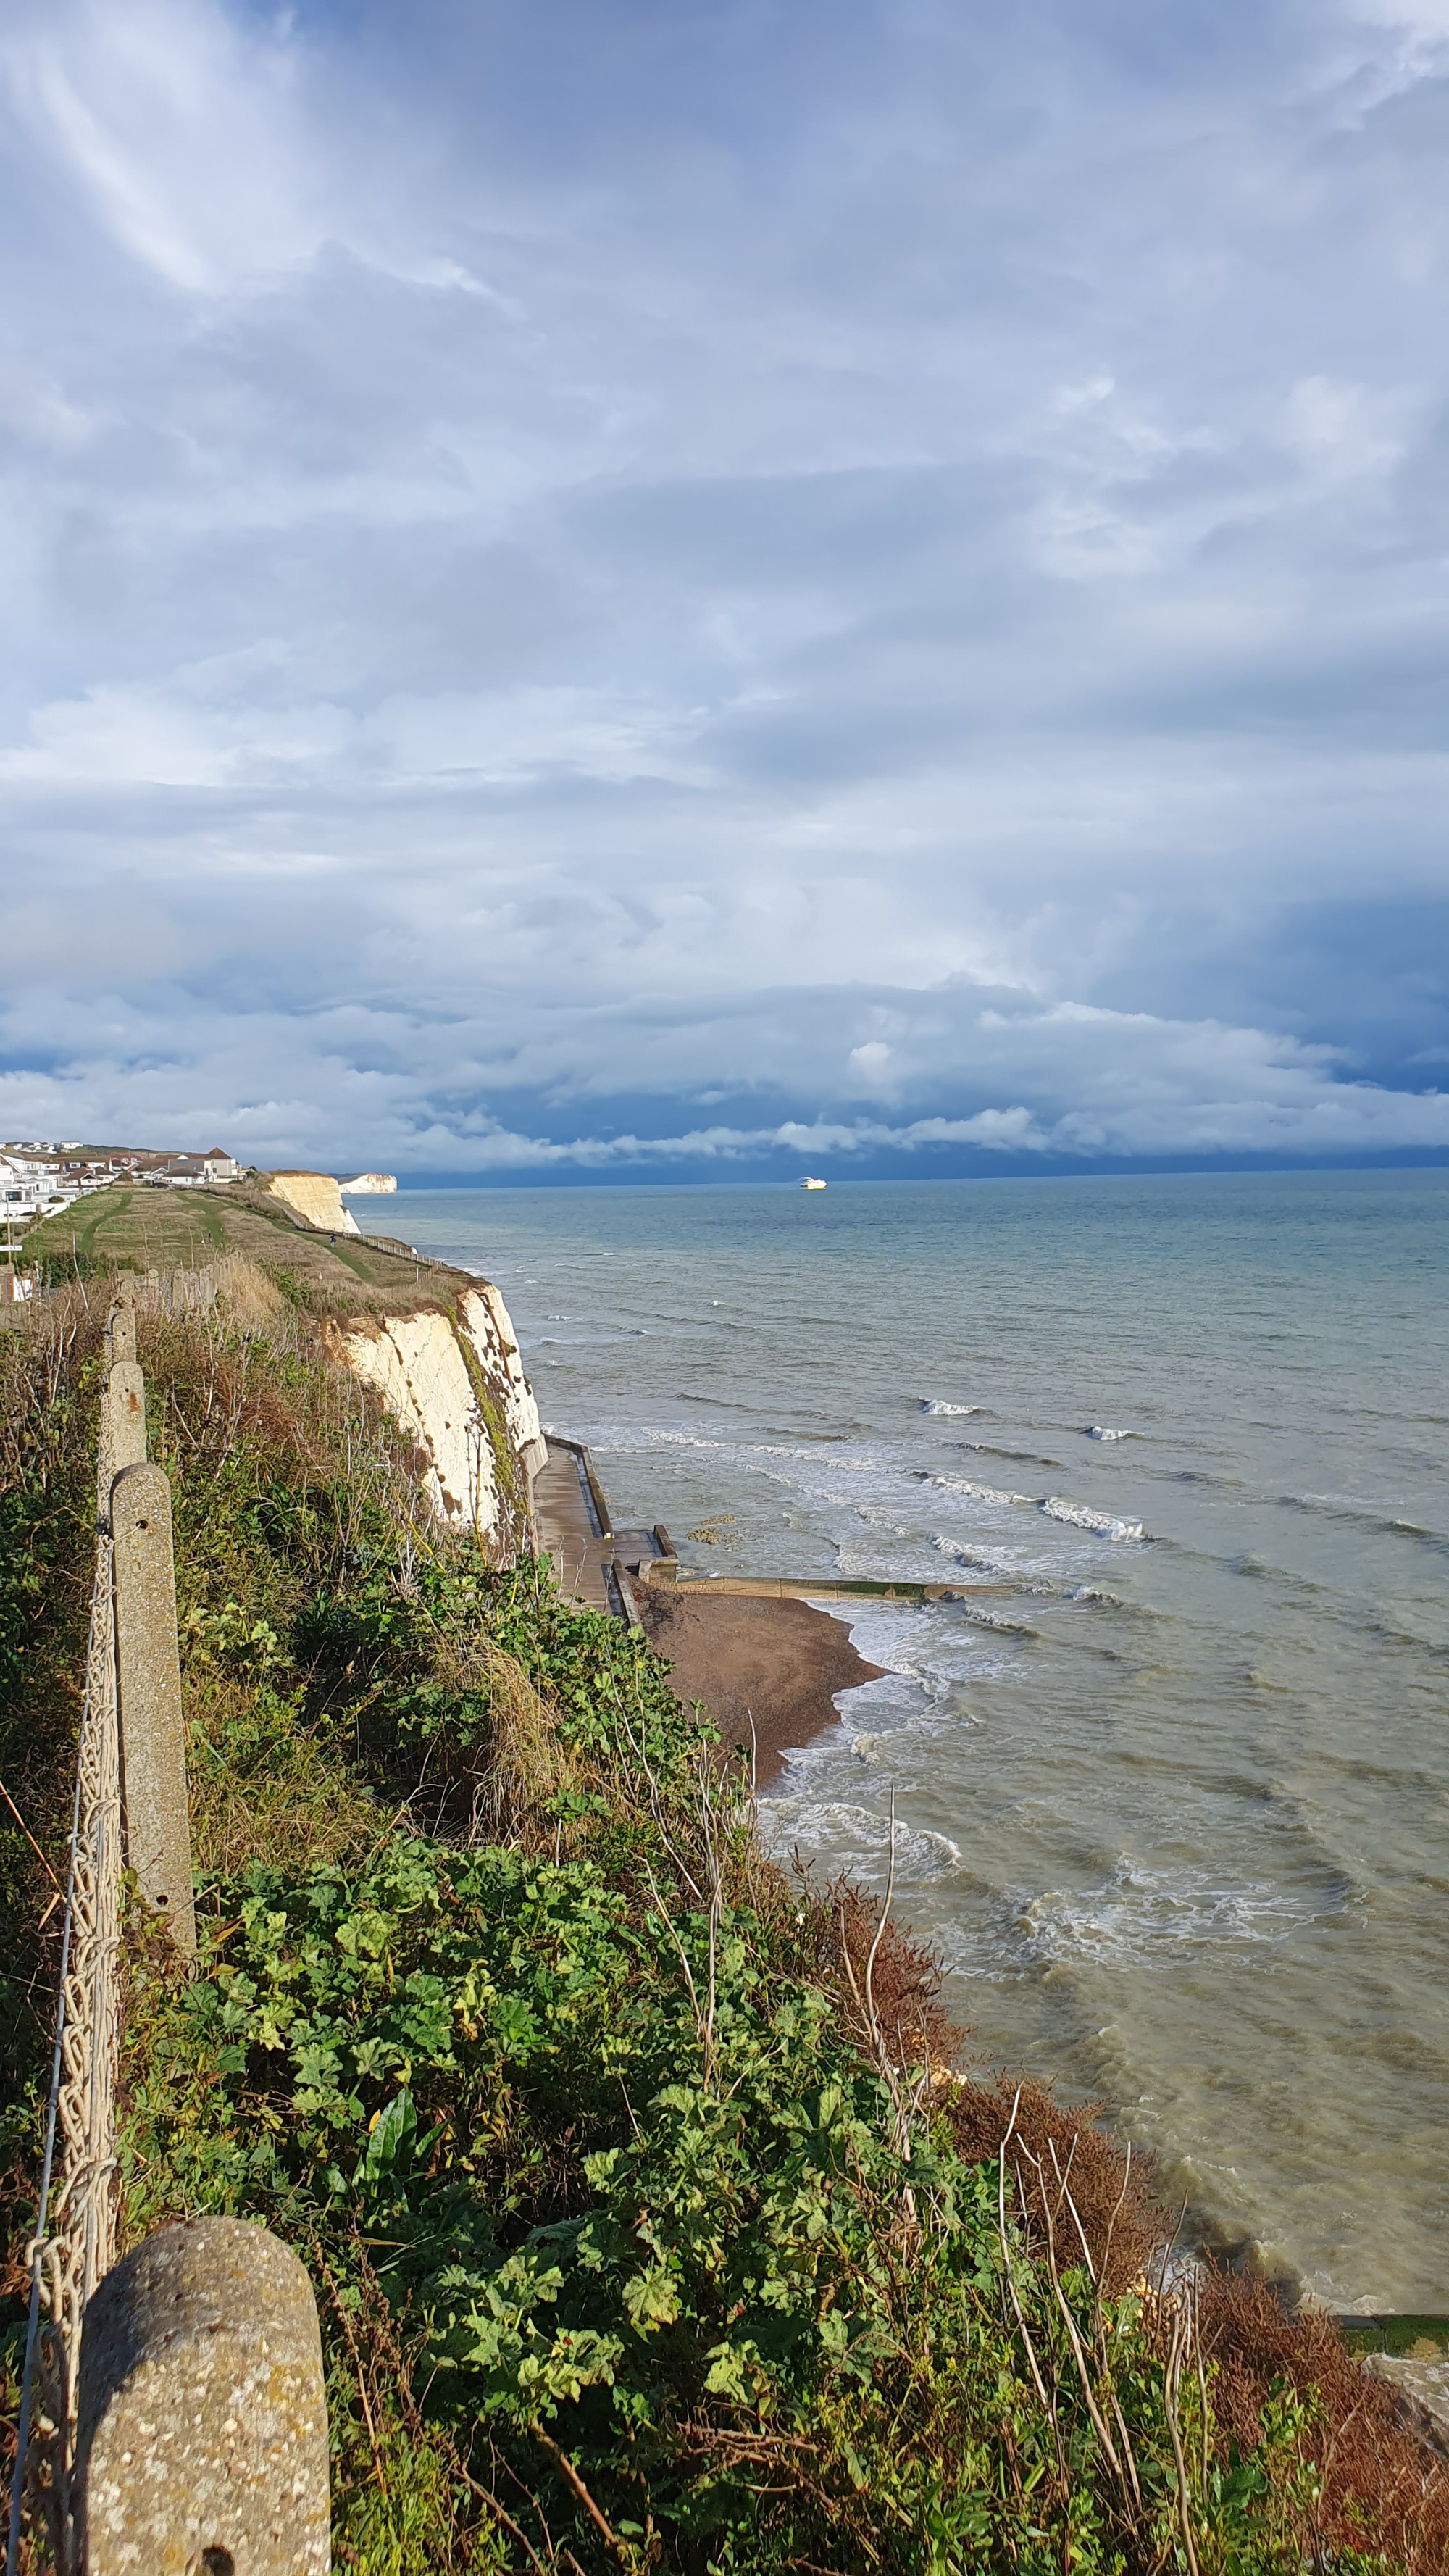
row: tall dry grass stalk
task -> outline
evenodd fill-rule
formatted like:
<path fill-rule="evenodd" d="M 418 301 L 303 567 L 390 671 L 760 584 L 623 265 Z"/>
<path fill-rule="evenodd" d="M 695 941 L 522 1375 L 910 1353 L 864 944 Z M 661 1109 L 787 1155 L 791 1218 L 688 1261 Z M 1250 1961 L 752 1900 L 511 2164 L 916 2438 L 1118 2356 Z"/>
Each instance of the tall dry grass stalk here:
<path fill-rule="evenodd" d="M 585 1764 L 565 1743 L 556 1714 L 514 1658 L 491 1639 L 482 1636 L 468 1655 L 438 1661 L 438 1677 L 461 1689 L 487 1691 L 490 1724 L 487 1742 L 474 1774 L 468 1839 L 474 1842 L 499 1842 L 562 1856 L 569 1838 L 560 1805 L 581 1799 L 590 1785 Z"/>

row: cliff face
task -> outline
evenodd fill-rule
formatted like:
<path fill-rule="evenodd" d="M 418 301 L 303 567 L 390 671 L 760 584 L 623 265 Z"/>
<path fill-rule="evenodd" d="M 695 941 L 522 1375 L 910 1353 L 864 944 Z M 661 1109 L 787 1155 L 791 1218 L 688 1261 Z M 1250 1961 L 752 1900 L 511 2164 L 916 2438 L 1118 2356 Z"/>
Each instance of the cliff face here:
<path fill-rule="evenodd" d="M 501 1394 L 508 1434 L 530 1477 L 539 1470 L 547 1456 L 536 1400 L 523 1369 L 512 1322 L 499 1290 L 486 1280 L 460 1299 L 460 1320 L 482 1367 L 501 1370 Z"/>
<path fill-rule="evenodd" d="M 452 1530 L 472 1529 L 496 1561 L 508 1561 L 532 1545 L 531 1478 L 546 1457 L 535 1400 L 524 1375 L 508 1310 L 491 1282 L 461 1293 L 455 1305 L 333 1327 L 335 1348 L 425 1451 L 428 1463 L 425 1481 L 437 1519 Z"/>
<path fill-rule="evenodd" d="M 308 1224 L 318 1229 L 356 1235 L 360 1231 L 351 1213 L 343 1204 L 338 1183 L 334 1177 L 305 1171 L 274 1172 L 266 1176 L 266 1186 L 272 1195 L 280 1199 Z"/>

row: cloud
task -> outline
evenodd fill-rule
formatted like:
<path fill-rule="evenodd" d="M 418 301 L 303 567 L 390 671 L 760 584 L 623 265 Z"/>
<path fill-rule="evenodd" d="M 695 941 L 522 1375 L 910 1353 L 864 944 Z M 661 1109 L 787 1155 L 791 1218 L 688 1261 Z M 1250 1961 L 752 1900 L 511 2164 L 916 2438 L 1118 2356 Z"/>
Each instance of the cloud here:
<path fill-rule="evenodd" d="M 843 1018 L 867 1016 L 860 996 L 780 992 L 740 1007 L 731 1030 L 698 1032 L 678 1015 L 657 1014 L 644 1034 L 638 1010 L 620 1010 L 595 1025 L 585 1070 L 575 1014 L 560 1012 L 552 1069 L 547 1044 L 521 1017 L 509 1048 L 496 1025 L 332 1005 L 272 1014 L 204 1010 L 162 987 L 143 1013 L 113 997 L 61 1026 L 18 1008 L 8 1015 L 11 1052 L 30 1058 L 30 1069 L 0 1075 L 0 1128 L 179 1143 L 221 1120 L 239 1152 L 264 1163 L 296 1154 L 324 1162 L 360 1158 L 365 1141 L 400 1168 L 459 1176 L 575 1170 L 592 1173 L 787 1167 L 833 1157 L 849 1168 L 981 1169 L 1218 1156 L 1329 1162 L 1449 1150 L 1449 1093 L 1344 1079 L 1328 1051 L 1256 1030 L 1064 1004 L 1039 1010 L 1001 993 L 875 996 L 867 1014 L 889 1011 L 910 1034 L 898 1085 L 908 1104 L 889 1117 L 846 1105 L 858 1082 L 841 1083 L 834 1110 L 782 1115 Z M 689 1117 L 692 1070 L 724 1063 L 731 1116 Z M 908 1105 L 946 1092 L 986 1101 L 957 1115 Z M 636 1115 L 616 1125 L 608 1115 L 623 1099 Z"/>
<path fill-rule="evenodd" d="M 21 0 L 0 52 L 15 98 L 30 128 L 118 246 L 169 286 L 207 294 L 308 258 L 325 235 L 306 170 L 317 138 L 304 134 L 296 114 L 292 47 L 280 25 L 267 29 L 193 0 L 130 0 L 120 11 L 99 0 L 73 0 L 71 7 L 26 7 Z"/>
<path fill-rule="evenodd" d="M 1446 253 L 1438 6 L 1225 7 L 1208 22 L 1139 5 L 905 11 L 883 0 L 685 14 L 558 0 L 533 13 L 261 11 L 216 0 L 17 0 L 0 46 L 9 116 L 0 245 L 14 350 L 0 385 L 0 502 L 13 644 L 0 685 L 0 831 L 7 885 L 0 1123 L 173 1139 L 211 1128 L 262 1154 L 445 1171 L 723 1168 L 832 1153 L 874 1166 L 1443 1151 L 1445 848 L 1444 358 L 1426 315 Z"/>

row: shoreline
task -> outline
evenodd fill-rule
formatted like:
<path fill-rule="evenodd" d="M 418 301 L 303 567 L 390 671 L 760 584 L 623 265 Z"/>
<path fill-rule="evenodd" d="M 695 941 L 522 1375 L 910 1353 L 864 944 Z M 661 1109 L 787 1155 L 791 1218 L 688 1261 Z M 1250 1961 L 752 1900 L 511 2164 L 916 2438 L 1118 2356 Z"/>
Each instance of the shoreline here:
<path fill-rule="evenodd" d="M 806 1578 L 686 1571 L 663 1527 L 613 1529 L 610 1506 L 586 1451 L 569 1442 L 576 1455 L 566 1479 L 584 1543 L 612 1578 L 614 1592 L 597 1603 L 636 1626 L 668 1667 L 671 1692 L 686 1710 L 697 1703 L 727 1745 L 754 1754 L 754 1786 L 765 1794 L 779 1789 L 791 1755 L 823 1741 L 843 1720 L 837 1698 L 894 1670 L 869 1661 L 855 1644 L 848 1624 L 855 1612 L 885 1598 L 969 1603 L 974 1594 L 1013 1590 L 1006 1584 L 910 1583 L 855 1577 L 847 1587 L 822 1574 L 818 1591 Z M 1190 2242 L 1197 2257 L 1271 2282 L 1273 2296 L 1298 2309 L 1326 2313 L 1343 2329 L 1363 2331 L 1352 2311 L 1308 2289 L 1306 2267 L 1274 2250 L 1244 2209 L 1241 2226 L 1219 2234 L 1220 2208 L 1210 2199 L 1195 2206 Z M 1382 2369 L 1435 2418 L 1437 2441 L 1449 2439 L 1445 2373 L 1449 2366 L 1449 2319 L 1424 2291 L 1395 2309 L 1378 2295 L 1364 2314 L 1371 2329 L 1413 2325 L 1413 2349 L 1391 2350 Z M 1014 2061 L 1005 2042 L 982 2062 Z"/>
<path fill-rule="evenodd" d="M 763 1788 L 781 1775 L 787 1753 L 803 1748 L 840 1720 L 834 1695 L 883 1676 L 885 1669 L 859 1655 L 844 1621 L 802 1600 L 691 1592 L 684 1596 L 665 1586 L 640 1586 L 635 1596 L 648 1643 L 669 1663 L 674 1694 L 686 1708 L 698 1701 L 728 1743 L 750 1750 L 753 1736 L 756 1786 Z"/>

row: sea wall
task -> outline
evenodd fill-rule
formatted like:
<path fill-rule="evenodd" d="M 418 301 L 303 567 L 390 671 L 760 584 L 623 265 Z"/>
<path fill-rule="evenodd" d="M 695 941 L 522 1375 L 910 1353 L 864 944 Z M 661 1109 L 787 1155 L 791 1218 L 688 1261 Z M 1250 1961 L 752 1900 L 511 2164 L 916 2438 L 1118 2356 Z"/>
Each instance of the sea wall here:
<path fill-rule="evenodd" d="M 531 1479 L 547 1455 L 534 1398 L 523 1371 L 513 1330 L 503 1299 L 490 1283 L 481 1283 L 451 1305 L 335 1325 L 330 1336 L 339 1355 L 371 1387 L 426 1455 L 425 1486 L 437 1520 L 452 1531 L 471 1530 L 498 1561 L 507 1561 L 533 1545 Z"/>

